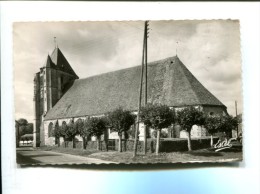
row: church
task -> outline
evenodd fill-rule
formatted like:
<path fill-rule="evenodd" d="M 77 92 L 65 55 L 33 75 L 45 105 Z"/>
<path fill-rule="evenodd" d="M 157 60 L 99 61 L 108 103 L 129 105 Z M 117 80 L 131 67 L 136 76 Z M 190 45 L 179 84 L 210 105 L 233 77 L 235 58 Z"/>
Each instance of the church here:
<path fill-rule="evenodd" d="M 34 147 L 49 145 L 55 145 L 55 139 L 51 134 L 56 122 L 61 126 L 64 122 L 68 124 L 71 119 L 86 119 L 86 117 L 101 116 L 119 107 L 129 110 L 134 113 L 137 112 L 138 106 L 139 86 L 141 70 L 141 65 L 115 71 L 85 78 L 79 78 L 66 58 L 57 46 L 50 56 L 49 54 L 44 64 L 35 75 L 34 80 L 34 115 L 35 119 L 34 128 Z M 164 104 L 176 110 L 189 106 L 193 106 L 199 108 L 208 114 L 227 114 L 227 110 L 226 106 L 201 84 L 186 67 L 176 55 L 165 59 L 148 63 L 148 83 L 147 87 L 148 91 L 147 103 L 159 103 Z M 191 133 L 191 137 L 202 137 L 208 135 L 205 129 L 200 127 L 195 126 Z M 170 137 L 185 138 L 186 134 L 178 127 L 173 127 Z M 108 139 L 118 139 L 117 134 L 108 129 Z M 143 127 L 141 123 L 140 128 L 139 140 L 142 141 Z M 81 137 L 77 137 L 80 142 Z"/>

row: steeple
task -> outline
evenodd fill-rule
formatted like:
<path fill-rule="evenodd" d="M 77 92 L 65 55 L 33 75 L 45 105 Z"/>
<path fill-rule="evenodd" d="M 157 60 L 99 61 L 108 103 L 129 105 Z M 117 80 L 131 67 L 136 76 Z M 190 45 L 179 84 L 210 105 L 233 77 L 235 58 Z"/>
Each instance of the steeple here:
<path fill-rule="evenodd" d="M 40 130 L 44 129 L 43 128 L 43 120 L 48 111 L 50 111 L 66 92 L 71 85 L 78 77 L 63 54 L 58 47 L 55 41 L 55 48 L 51 55 L 48 54 L 46 59 L 43 65 L 38 73 L 36 73 L 34 81 L 34 94 L 35 116 L 35 133 L 38 133 L 39 138 L 35 137 L 36 141 L 35 146 L 39 146 L 41 142 L 44 146 L 44 135 L 41 135 L 45 132 Z"/>
<path fill-rule="evenodd" d="M 45 64 L 44 62 L 44 67 L 51 68 L 55 68 L 55 65 L 52 61 L 49 55 L 49 53 L 46 60 Z"/>
<path fill-rule="evenodd" d="M 61 51 L 57 46 L 52 53 L 50 57 L 52 62 L 53 62 L 56 68 L 57 69 L 64 72 L 69 74 L 73 76 L 77 79 L 79 78 L 74 71 L 65 57 Z"/>

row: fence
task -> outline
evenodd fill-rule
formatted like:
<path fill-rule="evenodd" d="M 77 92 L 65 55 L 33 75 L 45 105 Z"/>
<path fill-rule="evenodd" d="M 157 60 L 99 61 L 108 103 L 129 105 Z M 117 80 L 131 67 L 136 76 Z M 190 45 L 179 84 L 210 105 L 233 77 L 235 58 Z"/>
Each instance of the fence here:
<path fill-rule="evenodd" d="M 188 150 L 187 143 L 187 139 L 181 138 L 167 138 L 163 139 L 163 137 L 160 141 L 160 152 L 171 152 L 186 151 Z M 193 139 L 191 140 L 192 144 L 192 148 L 193 150 L 206 148 L 210 148 L 210 137 L 205 137 L 203 138 Z M 110 139 L 106 142 L 104 141 L 100 141 L 100 150 L 106 151 L 107 150 L 118 150 L 118 140 L 114 139 Z M 130 139 L 126 140 L 122 140 L 122 150 L 125 151 L 133 151 L 134 144 L 134 140 L 133 139 Z M 148 138 L 150 139 L 147 139 L 147 152 L 151 153 L 155 152 L 156 144 L 156 139 L 152 138 Z M 86 149 L 96 149 L 97 147 L 97 142 L 95 141 L 87 141 L 86 144 Z M 143 141 L 138 141 L 137 147 L 137 151 L 139 152 L 143 152 Z M 81 149 L 83 148 L 83 142 L 76 142 L 76 148 Z M 73 146 L 72 142 L 70 141 L 68 142 L 67 143 L 67 147 L 72 148 Z M 219 138 L 218 137 L 214 137 L 213 139 L 213 143 L 217 143 L 217 142 Z M 60 145 L 65 148 L 65 142 L 64 142 Z"/>

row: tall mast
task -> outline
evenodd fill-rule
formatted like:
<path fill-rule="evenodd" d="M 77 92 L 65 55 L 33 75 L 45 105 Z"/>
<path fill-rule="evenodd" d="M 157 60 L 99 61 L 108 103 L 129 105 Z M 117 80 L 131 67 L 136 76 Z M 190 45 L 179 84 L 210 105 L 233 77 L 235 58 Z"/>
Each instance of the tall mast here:
<path fill-rule="evenodd" d="M 145 94 L 144 106 L 148 105 L 147 104 L 147 77 L 148 73 L 147 66 L 147 44 L 148 40 L 147 42 L 148 34 L 148 28 L 149 24 L 147 20 L 145 23 L 145 31 L 144 38 L 145 36 L 144 40 L 145 39 L 144 43 L 145 65 L 145 89 L 144 96 Z M 145 124 L 144 129 L 144 154 L 146 154 L 147 148 L 147 127 Z"/>
<path fill-rule="evenodd" d="M 138 139 L 137 139 L 139 127 L 140 113 L 140 112 L 142 101 L 143 78 L 144 67 L 144 63 L 145 47 L 146 41 L 147 35 L 146 37 L 147 33 L 147 22 L 145 22 L 145 28 L 144 32 L 143 47 L 142 56 L 141 69 L 140 84 L 139 95 L 138 108 L 137 117 L 135 133 L 134 150 L 133 156 L 135 157 L 137 152 L 137 143 Z"/>

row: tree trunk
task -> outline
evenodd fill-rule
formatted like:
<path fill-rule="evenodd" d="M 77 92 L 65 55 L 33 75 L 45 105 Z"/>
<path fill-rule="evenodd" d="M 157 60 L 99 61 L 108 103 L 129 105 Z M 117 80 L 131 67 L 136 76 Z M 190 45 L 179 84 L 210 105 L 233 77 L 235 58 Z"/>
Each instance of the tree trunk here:
<path fill-rule="evenodd" d="M 118 134 L 119 138 L 118 152 L 122 152 L 122 134 Z"/>
<path fill-rule="evenodd" d="M 58 137 L 57 144 L 58 142 L 58 147 L 60 147 L 60 137 Z"/>
<path fill-rule="evenodd" d="M 66 149 L 66 141 L 65 137 L 63 137 L 64 146 Z"/>
<path fill-rule="evenodd" d="M 160 143 L 160 138 L 161 130 L 159 129 L 157 129 L 157 135 L 156 148 L 156 155 L 160 154 L 159 153 Z"/>
<path fill-rule="evenodd" d="M 100 150 L 100 137 L 98 137 L 96 138 L 97 144 L 97 150 Z"/>
<path fill-rule="evenodd" d="M 82 149 L 86 149 L 86 143 L 85 136 L 82 136 L 82 142 L 83 140 L 82 144 L 83 142 Z"/>
<path fill-rule="evenodd" d="M 191 141 L 191 137 L 190 132 L 187 131 L 187 135 L 188 145 L 188 150 L 191 151 L 192 150 Z"/>
<path fill-rule="evenodd" d="M 211 135 L 211 139 L 210 144 L 212 148 L 213 146 L 213 135 Z"/>
<path fill-rule="evenodd" d="M 73 146 L 73 148 L 76 148 L 75 142 L 75 138 L 74 136 L 72 140 Z"/>

